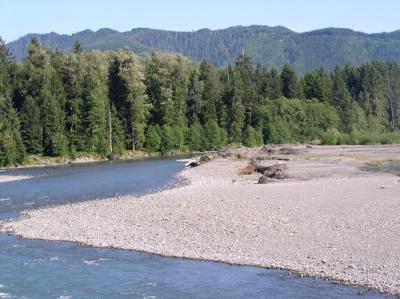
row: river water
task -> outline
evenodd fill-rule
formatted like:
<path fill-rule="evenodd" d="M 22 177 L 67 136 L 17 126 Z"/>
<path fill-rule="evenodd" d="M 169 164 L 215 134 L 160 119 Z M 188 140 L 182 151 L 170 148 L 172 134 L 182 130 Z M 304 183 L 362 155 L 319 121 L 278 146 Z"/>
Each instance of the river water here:
<path fill-rule="evenodd" d="M 286 271 L 265 269 L 254 267 L 236 266 L 212 262 L 161 257 L 145 253 L 123 250 L 91 248 L 67 242 L 31 240 L 26 240 L 0 233 L 0 298 L 170 298 L 390 298 L 363 288 L 341 285 L 321 279 L 301 278 Z M 176 173 L 182 169 L 183 165 L 173 160 L 149 160 L 123 163 L 104 163 L 74 166 L 15 170 L 6 172 L 10 175 L 34 175 L 28 180 L 0 183 L 0 219 L 16 218 L 21 210 L 127 194 L 141 194 L 159 189 L 177 180 Z"/>

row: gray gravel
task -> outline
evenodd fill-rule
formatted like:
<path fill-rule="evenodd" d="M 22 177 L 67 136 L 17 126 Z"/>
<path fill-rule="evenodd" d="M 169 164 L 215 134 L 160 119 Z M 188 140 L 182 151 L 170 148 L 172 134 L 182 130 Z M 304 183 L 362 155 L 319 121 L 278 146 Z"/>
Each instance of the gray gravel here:
<path fill-rule="evenodd" d="M 98 247 L 110 247 L 139 250 L 167 256 L 171 256 L 221 261 L 230 263 L 289 269 L 302 275 L 330 278 L 347 283 L 363 285 L 389 293 L 400 294 L 400 178 L 387 174 L 362 172 L 357 168 L 367 161 L 389 159 L 400 159 L 400 146 L 363 146 L 314 147 L 310 148 L 301 147 L 302 153 L 296 156 L 289 156 L 288 171 L 290 178 L 263 185 L 256 184 L 259 175 L 239 176 L 238 171 L 248 162 L 231 159 L 217 159 L 196 168 L 184 171 L 180 174 L 192 184 L 139 197 L 129 196 L 27 211 L 19 220 L 2 224 L 1 229 L 21 236 L 25 238 L 72 241 Z M 277 161 L 269 161 L 271 165 Z"/>

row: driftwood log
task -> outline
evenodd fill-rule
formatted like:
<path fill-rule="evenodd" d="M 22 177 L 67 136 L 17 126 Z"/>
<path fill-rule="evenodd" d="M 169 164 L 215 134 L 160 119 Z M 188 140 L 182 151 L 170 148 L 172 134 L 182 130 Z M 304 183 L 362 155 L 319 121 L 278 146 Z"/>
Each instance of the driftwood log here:
<path fill-rule="evenodd" d="M 255 171 L 262 174 L 262 175 L 259 179 L 258 183 L 260 184 L 264 184 L 270 182 L 272 178 L 273 179 L 285 179 L 287 176 L 287 172 L 286 174 L 287 169 L 287 165 L 285 164 L 277 164 L 270 166 L 252 165 L 255 169 Z"/>
<path fill-rule="evenodd" d="M 200 165 L 200 162 L 196 160 L 192 160 L 188 161 L 185 165 L 185 167 L 196 167 Z"/>
<path fill-rule="evenodd" d="M 190 160 L 185 164 L 185 167 L 196 167 L 208 162 L 212 160 L 212 157 L 207 155 L 203 155 L 203 156 Z"/>

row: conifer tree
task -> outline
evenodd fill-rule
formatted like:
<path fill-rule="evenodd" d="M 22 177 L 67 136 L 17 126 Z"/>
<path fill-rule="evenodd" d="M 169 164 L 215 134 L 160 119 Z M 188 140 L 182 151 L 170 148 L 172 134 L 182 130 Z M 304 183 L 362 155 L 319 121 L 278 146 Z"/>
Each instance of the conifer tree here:
<path fill-rule="evenodd" d="M 222 146 L 223 141 L 222 143 L 221 131 L 216 121 L 212 119 L 210 119 L 205 123 L 204 128 L 205 142 L 205 146 L 207 150 L 213 150 L 217 149 Z"/>
<path fill-rule="evenodd" d="M 21 129 L 21 134 L 23 142 L 28 153 L 39 154 L 43 152 L 42 143 L 43 134 L 42 133 L 41 119 L 41 115 L 39 107 L 36 102 L 31 96 L 27 96 L 24 101 L 24 102 L 20 111 Z"/>
<path fill-rule="evenodd" d="M 4 166 L 20 164 L 24 161 L 25 151 L 20 134 L 19 127 L 19 120 L 16 112 L 12 106 L 12 102 L 9 98 L 5 98 L 0 95 L 0 166 Z"/>
<path fill-rule="evenodd" d="M 268 98 L 273 100 L 278 99 L 282 96 L 282 85 L 280 76 L 278 71 L 274 68 L 273 67 L 267 75 L 267 85 L 266 90 L 267 96 Z"/>
<path fill-rule="evenodd" d="M 14 108 L 11 98 L 10 76 L 11 66 L 9 51 L 4 42 L 0 37 L 0 166 L 4 166 L 20 164 L 23 162 L 25 154 L 25 150 L 20 133 L 20 122 L 17 113 Z"/>
<path fill-rule="evenodd" d="M 150 152 L 157 152 L 161 150 L 162 137 L 161 136 L 161 130 L 158 126 L 150 125 L 147 130 L 146 134 L 145 145 L 145 149 Z"/>
<path fill-rule="evenodd" d="M 198 121 L 200 117 L 204 119 L 203 111 L 203 103 L 202 99 L 204 87 L 203 82 L 199 80 L 199 75 L 197 69 L 190 74 L 188 90 L 187 109 L 187 116 L 189 123 L 193 124 L 196 120 Z"/>
<path fill-rule="evenodd" d="M 84 100 L 85 94 L 84 85 L 86 73 L 88 68 L 86 64 L 86 58 L 83 52 L 83 50 L 79 42 L 77 41 L 74 46 L 73 53 L 67 54 L 65 56 L 60 67 L 56 69 L 62 79 L 66 98 L 65 111 L 66 116 L 65 118 L 66 134 L 68 141 L 69 151 L 72 152 L 85 150 L 85 129 L 83 121 L 84 117 Z"/>
<path fill-rule="evenodd" d="M 204 130 L 198 119 L 196 118 L 191 125 L 188 131 L 187 142 L 188 146 L 189 144 L 189 149 L 193 151 L 198 150 L 204 150 L 205 148 L 206 137 L 204 134 Z"/>
<path fill-rule="evenodd" d="M 63 109 L 62 111 L 64 97 L 63 96 L 61 86 L 57 83 L 57 79 L 53 77 L 52 80 L 47 81 L 41 93 L 42 103 L 41 115 L 42 121 L 42 132 L 43 154 L 51 156 L 64 156 L 67 152 L 67 141 L 64 132 L 64 126 Z M 55 74 L 50 75 L 55 77 Z"/>
<path fill-rule="evenodd" d="M 298 83 L 296 74 L 292 68 L 289 64 L 285 64 L 282 70 L 281 74 L 282 94 L 285 97 L 289 99 L 293 99 L 297 97 L 298 97 L 299 92 L 298 91 Z"/>
<path fill-rule="evenodd" d="M 338 114 L 342 121 L 342 129 L 348 132 L 351 130 L 351 122 L 350 124 L 351 114 L 350 110 L 351 104 L 351 97 L 343 77 L 339 68 L 337 67 L 334 72 L 332 76 L 332 94 L 331 103 L 337 110 Z"/>
<path fill-rule="evenodd" d="M 257 137 L 257 133 L 255 129 L 250 125 L 247 125 L 243 135 L 243 144 L 248 147 L 253 147 L 257 146 L 259 141 Z"/>
<path fill-rule="evenodd" d="M 234 72 L 234 73 L 231 102 L 230 107 L 230 130 L 229 134 L 230 138 L 230 142 L 238 143 L 242 143 L 242 131 L 244 126 L 245 114 L 245 110 L 242 101 L 243 84 L 241 80 L 239 72 Z"/>
<path fill-rule="evenodd" d="M 121 51 L 115 59 L 119 60 L 114 63 L 118 68 L 111 80 L 119 81 L 117 82 L 112 82 L 114 88 L 118 88 L 111 94 L 111 100 L 120 108 L 120 113 L 126 121 L 126 131 L 128 144 L 131 149 L 142 149 L 144 144 L 145 138 L 146 121 L 147 121 L 149 106 L 147 103 L 147 97 L 145 94 L 144 75 L 144 71 L 136 56 L 130 54 L 125 51 Z"/>
<path fill-rule="evenodd" d="M 118 128 L 118 134 L 120 134 L 120 126 L 113 123 L 116 118 L 115 114 L 116 114 L 115 108 L 109 111 L 111 108 L 108 97 L 107 81 L 108 69 L 108 64 L 105 63 L 103 54 L 96 53 L 87 56 L 88 68 L 84 82 L 84 117 L 83 122 L 85 126 L 86 134 L 86 150 L 90 152 L 96 152 L 104 156 L 111 153 L 112 149 L 108 147 L 111 142 L 111 148 L 114 143 L 114 139 L 118 140 L 117 145 L 120 149 L 120 137 L 116 138 L 113 138 L 113 134 L 109 135 L 114 132 L 114 126 Z M 110 123 L 112 131 L 110 133 Z M 123 132 L 122 134 L 122 143 L 123 141 Z"/>
<path fill-rule="evenodd" d="M 200 74 L 199 78 L 202 83 L 203 87 L 202 99 L 203 105 L 203 115 L 200 114 L 200 120 L 204 123 L 209 120 L 217 120 L 217 103 L 219 102 L 220 94 L 220 90 L 219 81 L 217 73 L 212 65 L 205 61 L 200 64 Z"/>

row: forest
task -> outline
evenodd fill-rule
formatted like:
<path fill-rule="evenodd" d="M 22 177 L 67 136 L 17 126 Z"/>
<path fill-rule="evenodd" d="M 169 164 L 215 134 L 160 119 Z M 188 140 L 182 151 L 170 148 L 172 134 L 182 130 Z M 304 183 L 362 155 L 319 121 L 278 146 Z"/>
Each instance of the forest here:
<path fill-rule="evenodd" d="M 125 48 L 139 55 L 155 52 L 178 53 L 199 62 L 205 60 L 218 67 L 226 67 L 229 63 L 234 64 L 239 53 L 244 50 L 247 55 L 251 57 L 253 62 L 269 68 L 274 67 L 282 70 L 285 63 L 289 63 L 299 76 L 321 66 L 332 72 L 337 65 L 342 67 L 346 64 L 358 65 L 376 60 L 383 61 L 400 61 L 400 31 L 386 33 L 368 34 L 347 29 L 335 28 L 328 28 L 299 33 L 282 26 L 273 27 L 257 25 L 252 26 L 237 26 L 216 30 L 203 29 L 195 31 L 186 32 L 159 30 L 147 28 L 136 28 L 125 32 L 121 32 L 108 28 L 102 28 L 96 31 L 86 30 L 68 35 L 51 32 L 46 34 L 28 34 L 7 44 L 16 61 L 20 61 L 27 56 L 27 47 L 33 37 L 53 50 L 57 49 L 62 52 L 71 52 L 75 43 L 78 39 L 85 51 L 98 50 L 117 50 Z"/>
<path fill-rule="evenodd" d="M 300 76 L 286 63 L 282 69 L 268 68 L 253 64 L 249 56 L 242 52 L 234 63 L 220 69 L 205 61 L 198 63 L 179 55 L 155 53 L 141 58 L 127 50 L 85 52 L 79 42 L 75 43 L 73 51 L 65 53 L 47 48 L 34 39 L 29 44 L 27 57 L 20 63 L 15 62 L 4 42 L 0 38 L 0 166 L 22 165 L 28 155 L 59 156 L 74 158 L 85 153 L 108 157 L 121 155 L 126 151 L 142 151 L 166 153 L 173 151 L 181 152 L 217 149 L 228 145 L 253 147 L 268 143 L 306 143 L 341 144 L 400 143 L 400 64 L 376 61 L 356 66 L 347 65 L 330 72 L 321 67 Z"/>

